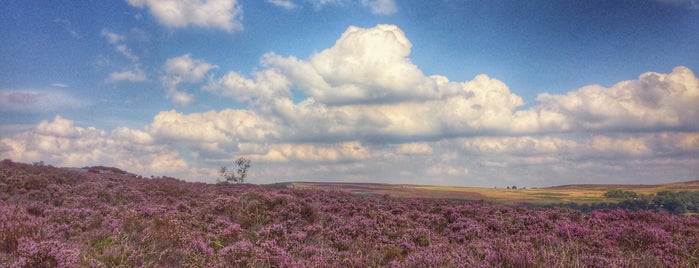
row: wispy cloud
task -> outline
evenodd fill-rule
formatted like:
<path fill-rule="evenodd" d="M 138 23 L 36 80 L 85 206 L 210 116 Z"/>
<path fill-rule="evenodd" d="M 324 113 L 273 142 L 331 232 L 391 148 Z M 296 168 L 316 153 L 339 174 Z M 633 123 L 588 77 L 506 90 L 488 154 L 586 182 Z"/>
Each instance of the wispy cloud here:
<path fill-rule="evenodd" d="M 69 33 L 71 37 L 76 38 L 76 39 L 81 38 L 81 36 L 75 29 L 70 21 L 66 19 L 65 19 L 58 18 L 54 20 L 54 22 L 59 24 Z"/>
<path fill-rule="evenodd" d="M 116 51 L 126 58 L 130 60 L 134 63 L 138 63 L 139 59 L 128 46 L 123 43 L 127 40 L 125 36 L 114 33 L 107 30 L 103 29 L 101 33 L 101 36 L 106 39 L 108 43 L 114 45 Z"/>
<path fill-rule="evenodd" d="M 116 44 L 124 41 L 125 39 L 126 38 L 122 35 L 117 34 L 112 32 L 105 29 L 104 28 L 101 32 L 101 36 L 105 38 L 110 44 Z"/>
<path fill-rule="evenodd" d="M 371 12 L 375 14 L 389 15 L 397 12 L 397 6 L 395 2 L 395 0 L 361 0 L 361 4 L 365 6 L 370 8 Z"/>
<path fill-rule="evenodd" d="M 133 82 L 141 82 L 147 80 L 147 76 L 140 66 L 140 59 L 125 43 L 127 40 L 126 36 L 122 35 L 103 29 L 101 35 L 109 44 L 113 45 L 116 51 L 131 62 L 130 66 L 121 71 L 116 71 L 109 74 L 105 81 L 108 83 L 115 83 L 124 81 Z"/>
<path fill-rule="evenodd" d="M 290 0 L 267 0 L 267 2 L 279 7 L 285 8 L 285 9 L 289 10 L 293 9 L 297 7 L 297 5 Z"/>
<path fill-rule="evenodd" d="M 52 83 L 51 86 L 54 87 L 63 88 L 67 88 L 70 86 L 68 85 L 63 83 L 55 82 L 57 83 Z"/>
<path fill-rule="evenodd" d="M 308 2 L 312 4 L 315 8 L 320 8 L 327 5 L 342 5 L 349 0 L 308 0 Z"/>
<path fill-rule="evenodd" d="M 141 82 L 147 80 L 146 74 L 139 68 L 136 65 L 133 69 L 129 69 L 121 71 L 115 72 L 110 73 L 108 77 L 104 80 L 108 83 L 115 83 L 124 81 L 133 82 Z"/>
<path fill-rule="evenodd" d="M 356 3 L 364 7 L 369 9 L 373 14 L 384 15 L 388 15 L 396 13 L 398 9 L 397 5 L 394 0 L 357 0 L 353 1 L 349 0 L 307 0 L 314 8 L 319 10 L 326 6 L 347 6 L 348 3 Z"/>
<path fill-rule="evenodd" d="M 696 0 L 654 0 L 657 2 L 664 4 L 665 4 L 684 7 L 692 9 L 699 9 L 699 2 Z"/>
<path fill-rule="evenodd" d="M 71 95 L 63 91 L 49 90 L 0 90 L 0 111 L 7 112 L 30 113 L 38 113 L 55 112 L 68 109 L 75 109 L 80 108 L 86 105 L 86 103 Z"/>

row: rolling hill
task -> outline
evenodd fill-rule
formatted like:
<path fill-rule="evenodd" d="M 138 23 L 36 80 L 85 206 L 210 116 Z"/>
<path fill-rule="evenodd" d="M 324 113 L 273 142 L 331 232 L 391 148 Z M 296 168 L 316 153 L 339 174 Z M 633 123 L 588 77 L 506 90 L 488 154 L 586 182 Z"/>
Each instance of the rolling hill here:
<path fill-rule="evenodd" d="M 699 180 L 692 181 L 652 185 L 590 184 L 568 185 L 540 188 L 516 189 L 469 187 L 443 186 L 417 185 L 365 183 L 336 183 L 314 182 L 293 182 L 284 184 L 288 187 L 296 189 L 311 189 L 331 191 L 343 191 L 357 194 L 372 195 L 389 195 L 393 197 L 408 198 L 428 198 L 483 201 L 506 204 L 527 204 L 542 205 L 574 202 L 584 204 L 607 202 L 612 203 L 620 201 L 618 200 L 604 197 L 604 193 L 610 190 L 617 189 L 628 191 L 633 191 L 640 194 L 653 194 L 663 191 L 694 191 L 699 190 Z"/>

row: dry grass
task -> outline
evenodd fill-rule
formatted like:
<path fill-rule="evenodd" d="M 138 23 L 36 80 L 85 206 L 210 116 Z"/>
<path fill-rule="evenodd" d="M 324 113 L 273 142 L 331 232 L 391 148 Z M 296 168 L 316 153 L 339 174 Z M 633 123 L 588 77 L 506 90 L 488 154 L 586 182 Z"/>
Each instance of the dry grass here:
<path fill-rule="evenodd" d="M 617 200 L 606 198 L 602 195 L 608 191 L 614 189 L 619 189 L 636 192 L 640 194 L 654 194 L 661 191 L 699 190 L 699 181 L 686 182 L 652 185 L 605 185 L 601 184 L 579 185 L 570 185 L 542 188 L 514 189 L 470 187 L 414 185 L 356 183 L 333 183 L 299 182 L 289 183 L 290 187 L 299 189 L 316 189 L 332 191 L 342 191 L 370 195 L 389 195 L 394 197 L 415 198 L 436 198 L 447 199 L 480 200 L 497 203 L 508 204 L 552 204 L 573 202 L 582 204 L 587 203 L 616 202 Z"/>

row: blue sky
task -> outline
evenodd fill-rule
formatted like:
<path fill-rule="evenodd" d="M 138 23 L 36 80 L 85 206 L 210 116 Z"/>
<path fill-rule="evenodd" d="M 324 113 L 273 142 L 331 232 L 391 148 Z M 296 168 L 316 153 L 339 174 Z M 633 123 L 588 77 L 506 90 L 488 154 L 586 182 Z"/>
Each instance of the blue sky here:
<path fill-rule="evenodd" d="M 648 183 L 697 179 L 699 160 L 699 96 L 694 71 L 699 70 L 699 4 L 693 0 L 599 1 L 497 1 L 289 0 L 247 1 L 237 0 L 130 0 L 122 1 L 9 1 L 0 13 L 0 156 L 20 161 L 43 161 L 60 166 L 110 165 L 146 175 L 173 175 L 187 180 L 214 181 L 216 169 L 242 154 L 253 159 L 252 182 L 261 183 L 294 180 L 362 181 L 485 186 L 523 185 L 540 186 L 575 183 Z"/>

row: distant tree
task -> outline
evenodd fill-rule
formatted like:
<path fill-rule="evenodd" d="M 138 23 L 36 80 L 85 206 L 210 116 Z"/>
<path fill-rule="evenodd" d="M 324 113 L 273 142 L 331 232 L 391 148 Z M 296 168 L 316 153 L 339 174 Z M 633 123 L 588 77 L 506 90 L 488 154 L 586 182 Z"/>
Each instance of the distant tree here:
<path fill-rule="evenodd" d="M 635 199 L 639 197 L 640 196 L 636 193 L 632 191 L 626 191 L 618 189 L 608 190 L 604 195 L 604 197 L 610 198 L 631 199 Z"/>
<path fill-rule="evenodd" d="M 517 189 L 517 186 L 512 186 L 511 189 Z"/>
<path fill-rule="evenodd" d="M 679 193 L 667 191 L 662 191 L 657 193 L 653 201 L 656 207 L 674 214 L 680 214 L 688 212 L 687 201 L 685 200 L 685 196 L 687 192 L 679 192 Z"/>
<path fill-rule="evenodd" d="M 603 203 L 595 203 L 588 205 L 584 204 L 580 205 L 575 203 L 570 203 L 555 205 L 548 205 L 551 207 L 558 206 L 576 209 L 586 212 L 598 209 L 615 209 L 619 208 L 623 209 L 636 210 L 666 211 L 673 214 L 695 213 L 699 213 L 699 191 L 682 191 L 678 192 L 668 191 L 661 191 L 655 194 L 638 194 L 634 192 L 615 189 L 604 194 L 605 197 L 619 200 L 621 202 Z"/>
<path fill-rule="evenodd" d="M 234 172 L 230 170 L 225 166 L 222 166 L 219 172 L 226 182 L 231 183 L 244 183 L 247 176 L 247 171 L 250 166 L 251 161 L 247 158 L 243 157 L 238 157 L 235 162 L 238 167 L 238 169 Z"/>

